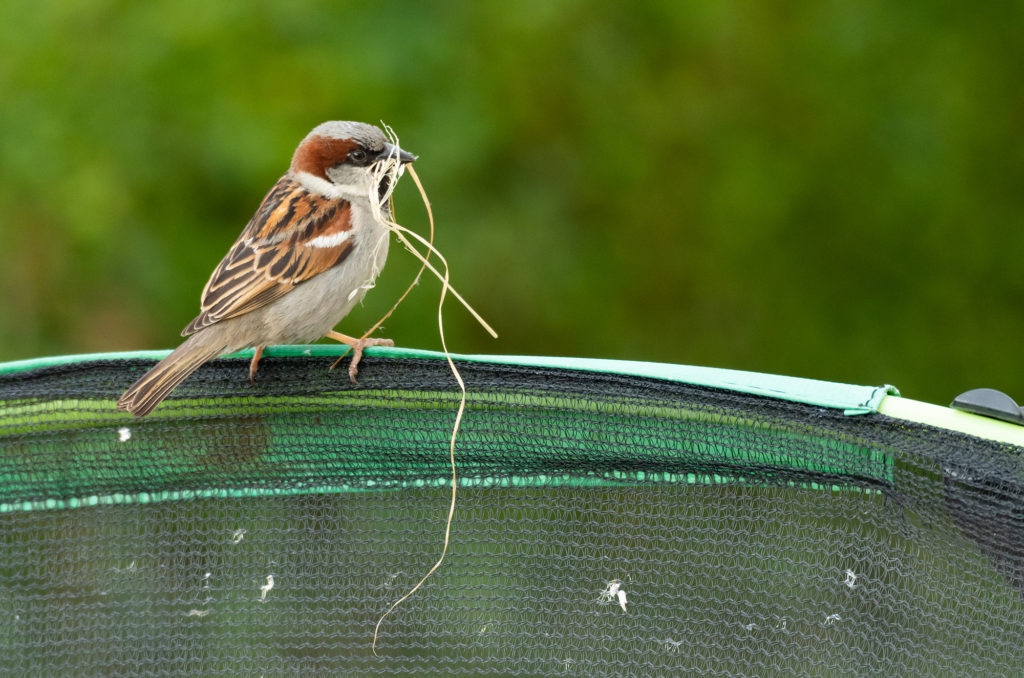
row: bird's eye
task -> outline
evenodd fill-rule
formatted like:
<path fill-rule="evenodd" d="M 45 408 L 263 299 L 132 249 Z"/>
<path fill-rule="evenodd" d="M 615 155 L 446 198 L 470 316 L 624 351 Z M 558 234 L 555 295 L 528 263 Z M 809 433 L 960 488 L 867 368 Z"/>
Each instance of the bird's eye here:
<path fill-rule="evenodd" d="M 358 166 L 365 165 L 369 162 L 369 154 L 364 149 L 358 148 L 349 153 L 348 158 L 352 163 Z"/>

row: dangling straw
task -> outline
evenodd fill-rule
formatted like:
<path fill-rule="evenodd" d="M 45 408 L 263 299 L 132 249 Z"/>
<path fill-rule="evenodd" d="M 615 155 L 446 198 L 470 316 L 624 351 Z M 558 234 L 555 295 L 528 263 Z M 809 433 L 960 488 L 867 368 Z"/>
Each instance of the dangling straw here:
<path fill-rule="evenodd" d="M 385 618 L 399 605 L 413 595 L 440 566 L 445 558 L 450 542 L 451 527 L 455 511 L 457 488 L 457 475 L 455 461 L 455 443 L 466 405 L 467 393 L 465 384 L 447 348 L 443 324 L 443 304 L 449 291 L 457 298 L 483 327 L 496 339 L 497 334 L 483 319 L 449 284 L 450 270 L 446 259 L 433 245 L 435 226 L 431 207 L 425 191 L 414 169 L 410 165 L 408 169 L 419 191 L 427 212 L 430 226 L 430 241 L 394 222 L 394 212 L 386 219 L 380 206 L 389 200 L 403 168 L 395 157 L 377 167 L 372 185 L 377 187 L 385 174 L 389 175 L 388 188 L 383 197 L 373 195 L 371 201 L 376 219 L 387 226 L 411 253 L 421 260 L 421 267 L 413 281 L 396 303 L 363 337 L 367 337 L 386 320 L 418 282 L 423 271 L 427 268 L 441 281 L 442 287 L 438 308 L 438 328 L 443 351 L 449 366 L 459 386 L 461 395 L 449 445 L 449 461 L 452 474 L 451 483 L 451 496 L 442 551 L 437 561 L 419 581 L 408 592 L 391 604 L 381 616 L 375 626 L 371 649 L 376 656 L 376 644 L 380 628 Z M 428 260 L 430 254 L 435 254 L 444 266 L 443 276 Z M 407 234 L 426 246 L 427 255 L 420 253 L 407 238 Z M 383 125 L 394 146 L 399 147 L 397 137 L 391 128 Z"/>

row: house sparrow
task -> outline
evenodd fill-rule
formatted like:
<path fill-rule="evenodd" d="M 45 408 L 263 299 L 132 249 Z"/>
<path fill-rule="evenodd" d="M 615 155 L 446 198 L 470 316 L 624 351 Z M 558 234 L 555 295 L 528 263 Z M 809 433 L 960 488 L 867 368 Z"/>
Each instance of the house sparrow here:
<path fill-rule="evenodd" d="M 388 249 L 389 229 L 375 218 L 371 198 L 387 196 L 389 174 L 379 172 L 383 162 L 411 163 L 416 157 L 389 143 L 379 127 L 356 122 L 332 121 L 316 126 L 297 147 L 288 172 L 277 181 L 224 259 L 217 266 L 202 292 L 201 312 L 181 333 L 189 338 L 130 387 L 118 400 L 117 408 L 141 417 L 149 413 L 179 384 L 205 362 L 222 355 L 254 346 L 256 350 L 249 368 L 253 380 L 264 345 L 306 343 L 326 335 L 349 345 L 354 351 L 349 373 L 354 384 L 358 361 L 365 346 L 394 344 L 386 339 L 355 339 L 331 330 L 361 300 L 384 265 Z M 377 214 L 389 214 L 389 205 L 383 204 Z"/>

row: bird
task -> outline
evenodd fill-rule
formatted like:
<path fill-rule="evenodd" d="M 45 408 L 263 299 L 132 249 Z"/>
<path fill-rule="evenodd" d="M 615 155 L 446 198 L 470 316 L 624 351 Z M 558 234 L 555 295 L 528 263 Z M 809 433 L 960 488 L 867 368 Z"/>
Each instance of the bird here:
<path fill-rule="evenodd" d="M 202 291 L 200 312 L 180 333 L 187 339 L 125 391 L 116 407 L 140 417 L 148 414 L 197 368 L 215 357 L 254 347 L 248 378 L 253 382 L 265 345 L 308 343 L 325 336 L 347 344 L 353 352 L 348 374 L 354 384 L 363 348 L 380 345 L 393 346 L 392 340 L 379 338 L 356 339 L 332 330 L 366 294 L 386 261 L 390 231 L 380 215 L 388 215 L 392 174 L 397 180 L 404 165 L 418 158 L 390 142 L 378 126 L 352 121 L 328 121 L 313 128 L 296 148 L 287 172 L 271 188 L 241 234 L 213 272 Z"/>

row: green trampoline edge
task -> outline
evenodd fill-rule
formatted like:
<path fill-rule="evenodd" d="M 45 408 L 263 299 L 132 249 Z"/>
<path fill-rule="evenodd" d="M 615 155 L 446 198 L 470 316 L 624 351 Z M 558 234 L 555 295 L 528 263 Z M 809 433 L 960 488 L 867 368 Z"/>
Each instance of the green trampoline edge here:
<path fill-rule="evenodd" d="M 887 416 L 961 432 L 980 437 L 1024 446 L 1024 428 L 963 412 L 900 397 L 895 388 L 889 386 L 867 387 L 766 374 L 702 367 L 631 361 L 530 356 L 452 355 L 458 361 L 492 364 L 557 368 L 654 378 L 736 391 L 805 403 L 820 407 L 837 408 L 849 415 L 877 412 Z M 84 494 L 80 497 L 0 504 L 0 512 L 77 507 L 97 504 L 163 501 L 179 498 L 220 497 L 233 496 L 230 489 L 208 488 L 193 495 L 167 496 L 159 492 L 128 496 Z M 0 375 L 62 365 L 124 359 L 158 360 L 170 351 L 138 351 L 131 352 L 57 356 L 0 364 Z M 281 346 L 268 349 L 266 355 L 275 357 L 308 356 L 331 358 L 342 355 L 344 346 L 323 344 L 302 346 Z M 444 360 L 444 353 L 415 349 L 377 347 L 367 353 L 381 357 Z M 546 479 L 547 484 L 563 485 L 620 483 L 637 481 L 626 474 L 614 478 Z M 688 483 L 714 483 L 715 478 L 686 477 Z M 331 486 L 330 491 L 351 491 L 357 488 Z M 246 358 L 253 352 L 244 351 L 227 357 Z M 447 480 L 442 478 L 426 485 L 441 487 Z M 530 485 L 538 480 L 532 477 L 514 484 Z M 840 489 L 822 485 L 813 489 Z"/>
<path fill-rule="evenodd" d="M 1016 445 L 1024 446 L 1024 427 L 902 397 L 893 385 L 862 386 L 804 378 L 719 368 L 624 360 L 541 356 L 452 354 L 453 359 L 467 362 L 590 371 L 660 379 L 763 396 L 843 411 L 847 415 L 878 413 L 892 417 Z M 0 363 L 0 375 L 74 363 L 124 359 L 158 360 L 169 354 L 168 349 L 55 356 Z M 263 354 L 268 357 L 312 356 L 339 357 L 347 348 L 339 344 L 314 344 L 270 347 Z M 374 347 L 366 350 L 367 356 L 444 360 L 444 353 L 429 350 L 399 347 Z M 232 358 L 252 357 L 252 349 L 225 357 Z"/>
<path fill-rule="evenodd" d="M 718 368 L 623 360 L 538 356 L 451 354 L 454 360 L 470 362 L 590 371 L 660 379 L 769 397 L 842 410 L 852 415 L 876 412 L 881 401 L 888 395 L 899 394 L 894 386 L 861 386 L 810 379 Z M 103 360 L 136 359 L 159 360 L 170 352 L 165 350 L 155 350 L 56 356 L 0 363 L 0 375 L 54 366 Z M 268 357 L 316 356 L 338 357 L 347 349 L 339 343 L 269 347 L 263 354 Z M 366 350 L 366 355 L 389 358 L 444 359 L 446 355 L 436 351 L 397 347 L 375 347 Z M 232 358 L 251 357 L 250 349 L 224 357 Z"/>

